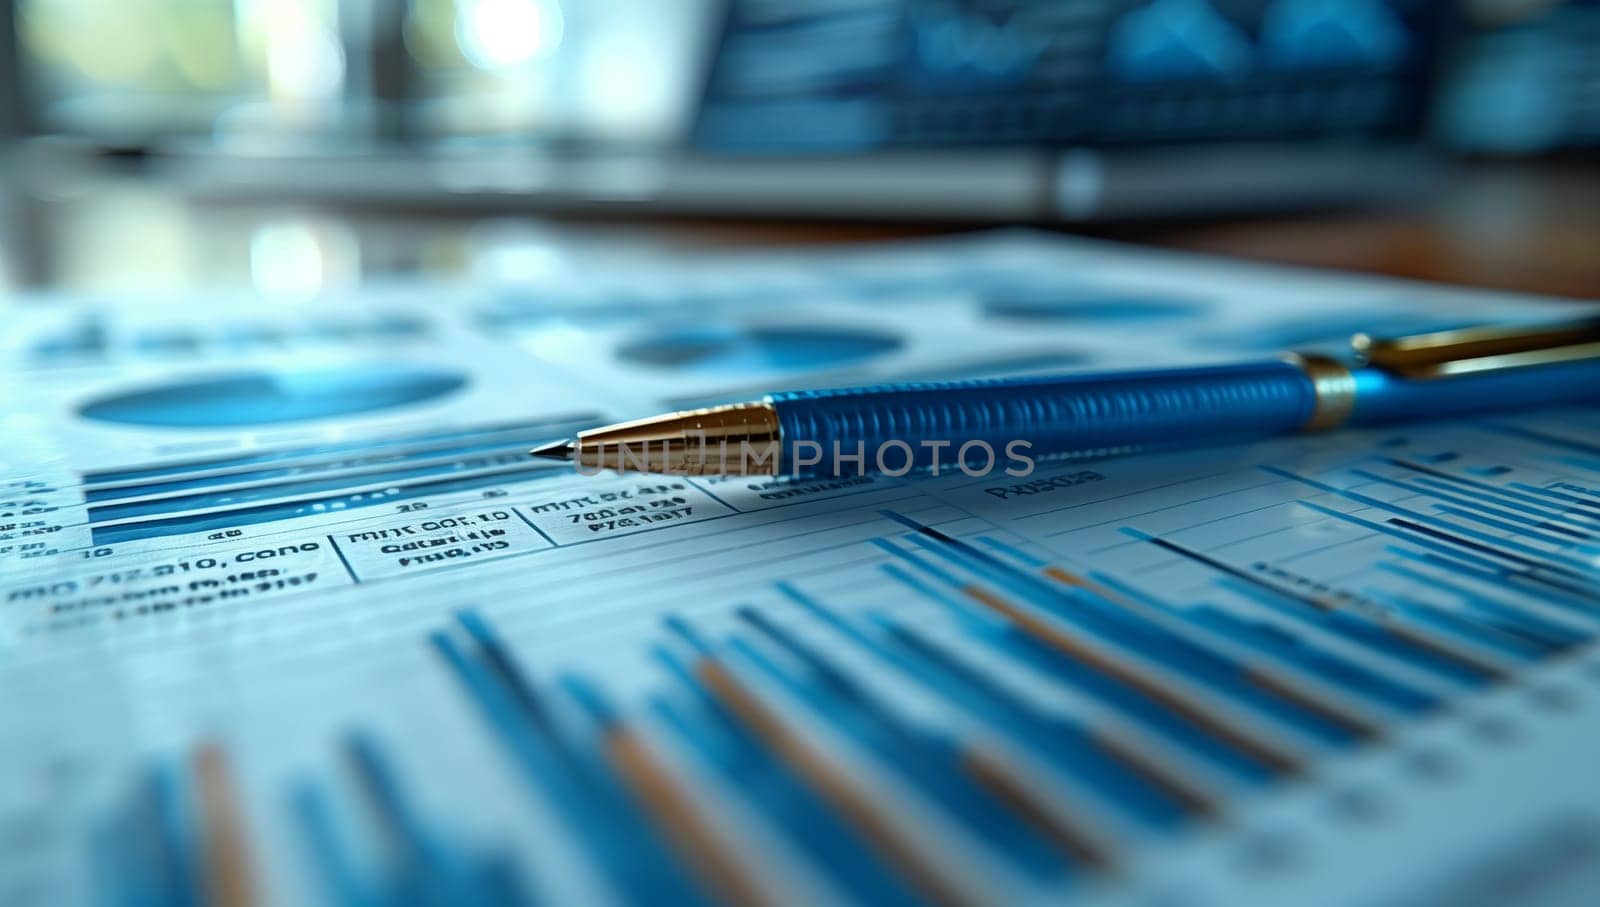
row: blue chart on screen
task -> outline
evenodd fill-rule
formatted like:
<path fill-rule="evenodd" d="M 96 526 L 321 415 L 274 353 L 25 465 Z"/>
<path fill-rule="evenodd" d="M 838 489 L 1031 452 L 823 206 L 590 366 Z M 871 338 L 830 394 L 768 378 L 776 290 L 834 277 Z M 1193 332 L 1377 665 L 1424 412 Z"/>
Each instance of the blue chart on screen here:
<path fill-rule="evenodd" d="M 101 421 L 144 426 L 184 428 L 217 428 L 302 421 L 357 414 L 424 402 L 462 389 L 469 379 L 454 371 L 400 366 L 365 365 L 345 368 L 277 372 L 253 371 L 198 378 L 96 399 L 80 409 L 83 416 Z"/>
<path fill-rule="evenodd" d="M 771 371 L 798 371 L 836 366 L 866 359 L 898 349 L 902 341 L 890 335 L 854 329 L 796 328 L 692 328 L 625 345 L 619 352 L 620 357 L 631 362 L 704 374 L 732 374 Z"/>
<path fill-rule="evenodd" d="M 1247 65 L 1251 50 L 1246 36 L 1228 19 L 1203 0 L 1158 0 L 1148 6 L 1131 12 L 1112 29 L 1110 56 L 1113 69 L 1128 81 L 1142 81 L 1222 74 L 1239 70 Z"/>

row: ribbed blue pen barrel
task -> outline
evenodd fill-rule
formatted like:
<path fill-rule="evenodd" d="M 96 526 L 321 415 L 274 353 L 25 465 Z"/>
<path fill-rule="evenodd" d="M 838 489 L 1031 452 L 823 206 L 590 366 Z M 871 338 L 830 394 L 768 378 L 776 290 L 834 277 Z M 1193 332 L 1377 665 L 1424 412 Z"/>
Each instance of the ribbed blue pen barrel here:
<path fill-rule="evenodd" d="M 1406 378 L 1375 368 L 1334 369 L 1345 379 L 1321 386 L 1303 359 L 1177 369 L 942 383 L 884 385 L 867 388 L 779 393 L 766 398 L 776 411 L 782 440 L 782 473 L 834 475 L 879 471 L 895 475 L 919 469 L 969 467 L 986 471 L 1023 458 L 1105 452 L 1132 448 L 1220 444 L 1293 433 L 1310 427 L 1367 426 L 1484 412 L 1600 400 L 1600 357 L 1438 377 Z"/>
<path fill-rule="evenodd" d="M 613 469 L 693 475 L 901 475 L 916 470 L 1027 474 L 1038 458 L 1106 453 L 1132 449 L 1230 443 L 1293 433 L 1600 400 L 1600 318 L 1576 322 L 1484 327 L 1381 340 L 1358 334 L 1345 358 L 1305 352 L 1262 362 L 1171 369 L 784 392 L 762 400 L 673 413 L 580 432 L 577 438 L 535 448 L 532 455 L 577 462 L 581 469 Z"/>
<path fill-rule="evenodd" d="M 1307 353 L 1259 362 L 1172 369 L 785 392 L 754 402 L 703 408 L 603 427 L 530 451 L 535 456 L 576 461 L 581 467 L 695 475 L 852 475 L 959 469 L 973 475 L 999 470 L 1025 476 L 1038 458 L 1107 453 L 1133 449 L 1237 442 L 1299 432 L 1600 400 L 1600 319 L 1575 322 L 1477 328 L 1381 340 L 1358 334 L 1346 358 Z"/>
<path fill-rule="evenodd" d="M 1313 380 L 1290 361 L 1270 361 L 1209 367 L 955 382 L 881 385 L 868 388 L 777 393 L 766 398 L 776 411 L 783 441 L 782 472 L 827 475 L 879 472 L 897 474 L 914 469 L 954 469 L 960 461 L 974 468 L 1001 468 L 1018 454 L 1032 458 L 1059 452 L 1087 453 L 1202 439 L 1212 442 L 1266 437 L 1298 431 L 1311 420 L 1318 401 Z"/>

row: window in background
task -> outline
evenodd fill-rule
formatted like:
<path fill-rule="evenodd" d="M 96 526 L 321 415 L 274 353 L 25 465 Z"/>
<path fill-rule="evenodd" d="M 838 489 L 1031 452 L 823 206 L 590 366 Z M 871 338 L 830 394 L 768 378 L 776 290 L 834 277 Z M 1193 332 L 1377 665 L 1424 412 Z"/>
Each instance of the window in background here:
<path fill-rule="evenodd" d="M 515 135 L 549 138 L 654 142 L 674 138 L 683 130 L 699 87 L 699 58 L 703 52 L 712 4 L 706 0 L 565 0 L 409 0 L 404 32 L 406 46 L 418 68 L 416 131 L 425 135 Z"/>
<path fill-rule="evenodd" d="M 336 0 L 18 0 L 18 30 L 40 128 L 86 133 L 98 137 L 142 139 L 161 133 L 227 130 L 298 131 L 337 127 L 347 63 Z"/>
<path fill-rule="evenodd" d="M 0 0 L 17 6 L 17 29 L 38 129 L 135 143 L 172 134 L 216 134 L 226 139 L 336 138 L 402 135 L 424 139 L 489 138 L 663 141 L 682 134 L 697 96 L 714 0 L 132 0 Z"/>
<path fill-rule="evenodd" d="M 403 31 L 406 48 L 419 67 L 419 80 L 426 99 L 415 111 L 416 125 L 425 133 L 479 132 L 488 133 L 517 133 L 547 123 L 552 115 L 554 83 L 558 82 L 560 53 L 567 36 L 566 16 L 558 0 L 410 0 Z"/>

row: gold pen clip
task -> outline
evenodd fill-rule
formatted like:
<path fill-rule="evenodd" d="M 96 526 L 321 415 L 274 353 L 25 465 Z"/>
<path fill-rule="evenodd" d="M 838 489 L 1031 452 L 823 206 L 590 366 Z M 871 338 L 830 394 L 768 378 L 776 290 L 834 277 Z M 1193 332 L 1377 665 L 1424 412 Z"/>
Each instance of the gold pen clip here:
<path fill-rule="evenodd" d="M 1352 346 L 1362 363 L 1402 378 L 1422 380 L 1581 360 L 1600 357 L 1600 318 L 1582 321 L 1525 327 L 1485 327 L 1446 331 L 1387 339 L 1375 339 L 1363 333 L 1352 338 Z"/>

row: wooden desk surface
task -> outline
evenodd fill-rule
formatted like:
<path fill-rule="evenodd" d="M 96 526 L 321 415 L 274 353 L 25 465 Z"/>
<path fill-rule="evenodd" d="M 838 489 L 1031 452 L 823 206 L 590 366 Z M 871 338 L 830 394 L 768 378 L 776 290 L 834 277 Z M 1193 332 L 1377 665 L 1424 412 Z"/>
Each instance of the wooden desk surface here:
<path fill-rule="evenodd" d="M 1418 209 L 1313 217 L 1245 220 L 1150 229 L 1141 241 L 1279 262 L 1364 271 L 1416 279 L 1600 300 L 1600 162 L 1564 162 L 1560 163 L 1460 165 L 1447 176 L 1438 194 Z"/>
<path fill-rule="evenodd" d="M 1401 208 L 1070 228 L 1063 231 L 1123 241 L 1279 263 L 1357 271 L 1420 280 L 1600 300 L 1600 160 L 1570 159 L 1532 162 L 1479 162 L 1454 164 L 1423 203 Z M 838 242 L 914 236 L 965 228 L 949 225 L 698 223 L 683 226 L 698 241 L 721 243 Z"/>

